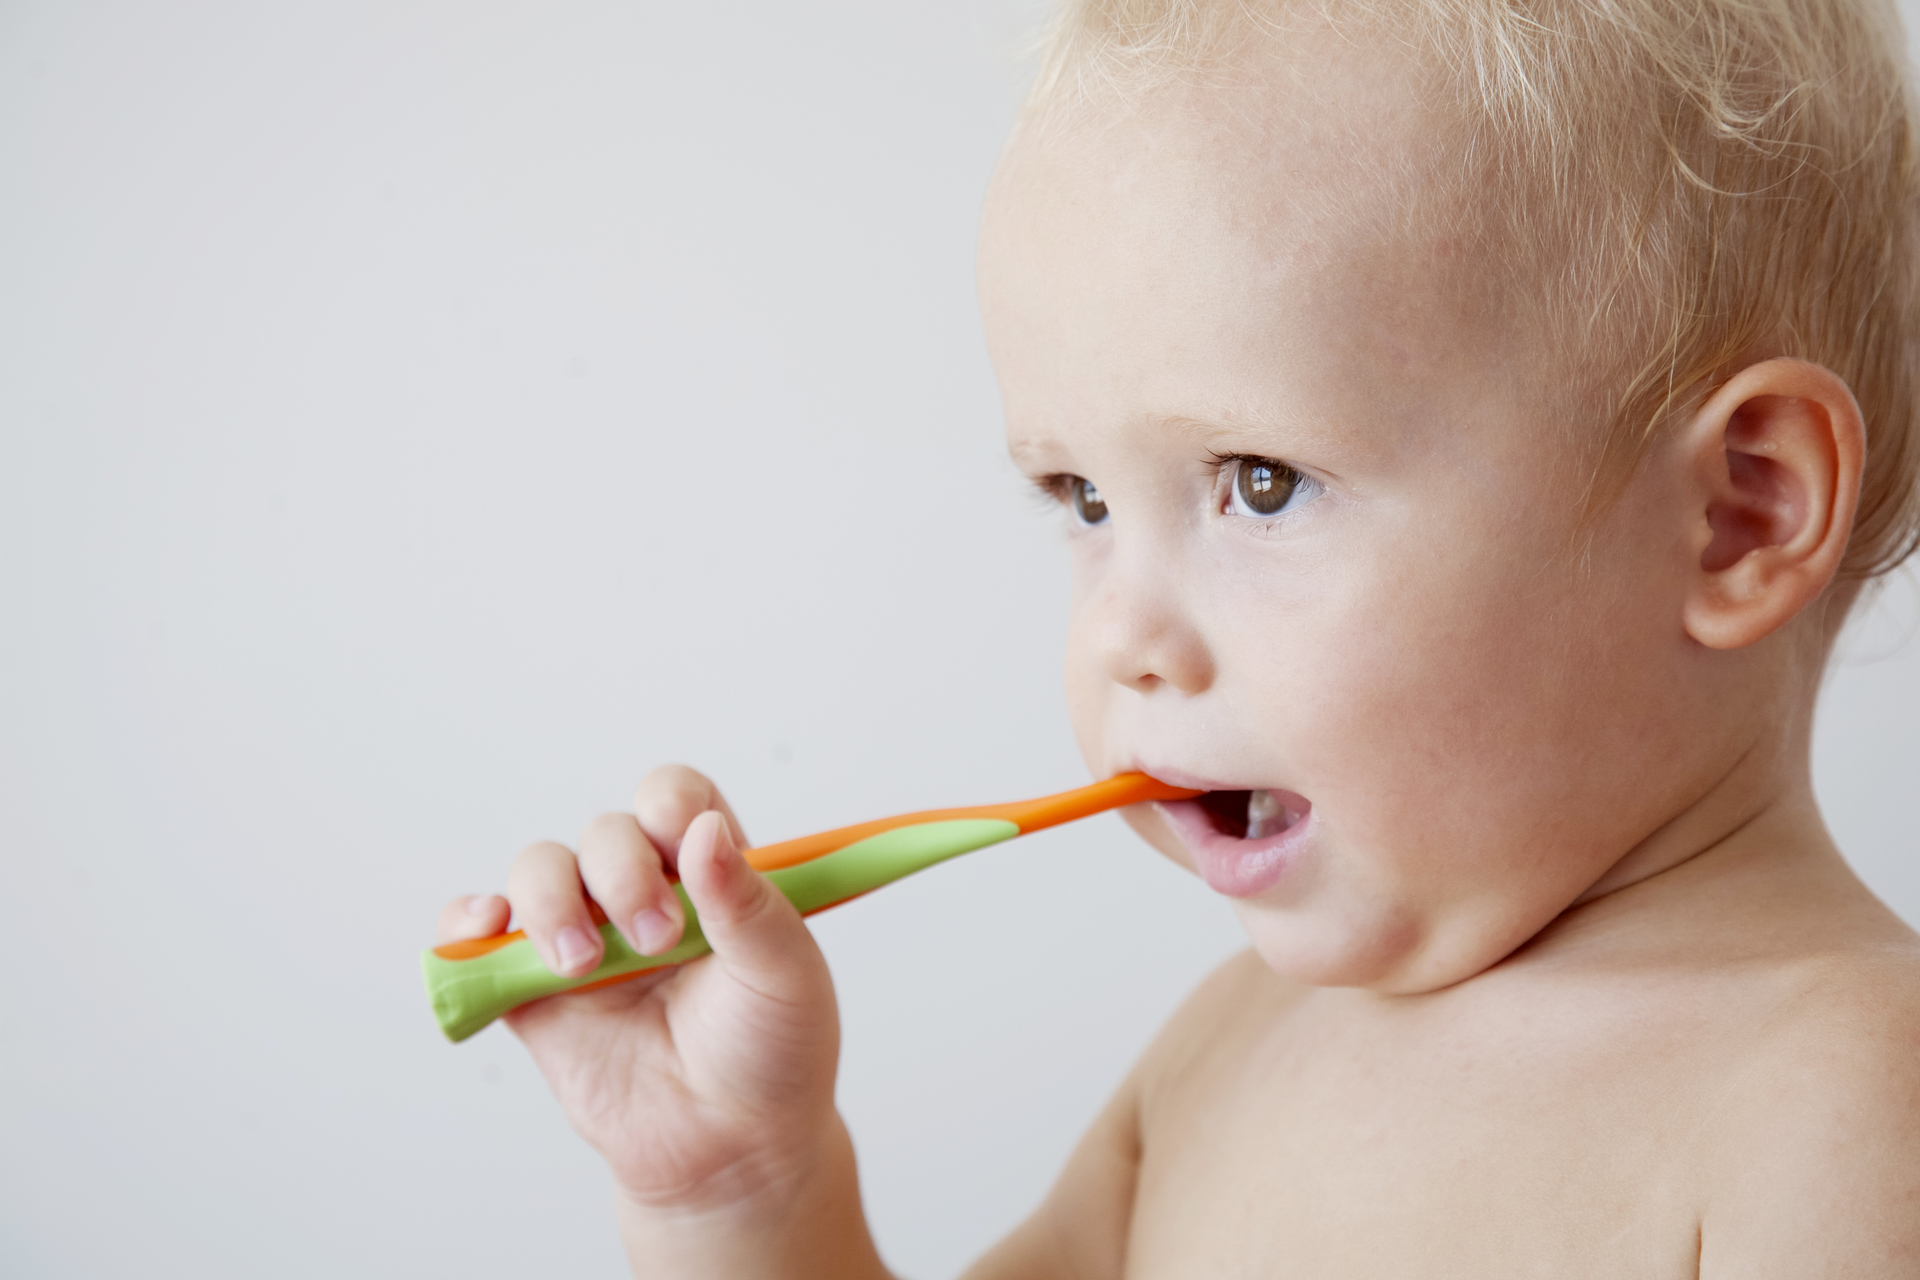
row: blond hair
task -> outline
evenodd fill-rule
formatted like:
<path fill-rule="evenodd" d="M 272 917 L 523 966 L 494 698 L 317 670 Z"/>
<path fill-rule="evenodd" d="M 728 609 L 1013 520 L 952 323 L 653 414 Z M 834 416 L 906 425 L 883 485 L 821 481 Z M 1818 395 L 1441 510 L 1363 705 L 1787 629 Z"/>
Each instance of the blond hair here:
<path fill-rule="evenodd" d="M 1872 0 L 1065 0 L 1047 41 L 1029 114 L 1211 68 L 1263 34 L 1279 40 L 1303 10 L 1347 30 L 1400 41 L 1439 68 L 1450 101 L 1466 113 L 1462 174 L 1514 197 L 1505 229 L 1554 280 L 1546 306 L 1567 350 L 1625 352 L 1591 371 L 1602 428 L 1590 503 L 1604 506 L 1655 437 L 1747 359 L 1784 354 L 1823 364 L 1847 381 L 1864 411 L 1868 446 L 1863 489 L 1840 580 L 1853 585 L 1891 570 L 1920 544 L 1920 171 L 1903 33 L 1891 2 Z"/>

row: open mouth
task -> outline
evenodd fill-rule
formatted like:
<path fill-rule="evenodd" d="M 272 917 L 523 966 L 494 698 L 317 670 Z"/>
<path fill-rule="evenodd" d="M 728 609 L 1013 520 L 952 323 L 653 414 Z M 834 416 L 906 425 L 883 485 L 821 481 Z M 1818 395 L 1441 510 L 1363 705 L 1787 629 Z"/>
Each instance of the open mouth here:
<path fill-rule="evenodd" d="M 1213 890 L 1234 897 L 1252 897 L 1273 888 L 1304 854 L 1311 804 L 1297 793 L 1276 789 L 1221 789 L 1209 789 L 1189 799 L 1158 802 L 1157 807 L 1191 858 L 1193 867 Z"/>
<path fill-rule="evenodd" d="M 1297 797 L 1277 795 L 1273 790 L 1210 790 L 1193 801 L 1202 811 L 1216 832 L 1240 840 L 1257 840 L 1282 833 L 1298 823 L 1304 816 L 1304 803 Z"/>

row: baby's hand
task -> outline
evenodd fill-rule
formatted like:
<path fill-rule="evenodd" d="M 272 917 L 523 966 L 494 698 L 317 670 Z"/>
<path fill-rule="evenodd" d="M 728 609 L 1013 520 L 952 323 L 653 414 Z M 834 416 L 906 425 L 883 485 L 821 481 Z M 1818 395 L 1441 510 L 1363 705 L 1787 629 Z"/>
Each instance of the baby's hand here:
<path fill-rule="evenodd" d="M 676 868 L 714 954 L 600 990 L 550 997 L 508 1013 L 505 1021 L 526 1045 L 576 1131 L 605 1158 L 631 1211 L 698 1212 L 774 1197 L 804 1182 L 841 1129 L 832 1103 L 839 1034 L 833 986 L 823 957 L 792 903 L 743 860 L 744 834 L 712 782 L 688 768 L 668 767 L 651 773 L 637 788 L 634 814 L 606 813 L 587 826 L 577 854 L 556 843 L 534 844 L 517 857 L 507 878 L 511 909 L 541 958 L 558 976 L 582 976 L 599 964 L 602 948 L 589 897 L 639 952 L 658 955 L 676 944 L 685 923 L 665 870 Z M 509 902 L 498 897 L 459 898 L 443 910 L 438 925 L 439 942 L 496 935 L 508 926 Z"/>

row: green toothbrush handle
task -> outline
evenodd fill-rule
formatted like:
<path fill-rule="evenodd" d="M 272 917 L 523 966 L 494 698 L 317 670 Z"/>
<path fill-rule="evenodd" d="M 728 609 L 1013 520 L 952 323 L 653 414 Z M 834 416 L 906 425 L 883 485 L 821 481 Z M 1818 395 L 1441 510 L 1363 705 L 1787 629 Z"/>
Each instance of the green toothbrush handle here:
<path fill-rule="evenodd" d="M 599 926 L 605 949 L 601 963 L 584 977 L 566 978 L 552 974 L 524 936 L 469 958 L 448 958 L 440 950 L 460 950 L 462 943 L 423 952 L 422 969 L 436 1020 L 449 1041 L 463 1041 L 503 1014 L 530 1001 L 593 984 L 606 983 L 693 959 L 710 951 L 695 912 L 681 885 L 674 885 L 687 919 L 683 938 L 672 950 L 654 957 L 637 954 L 610 922 Z M 947 859 L 1017 836 L 1021 830 L 1014 822 L 997 819 L 960 819 L 917 824 L 886 831 L 810 861 L 764 873 L 804 915 L 824 910 Z"/>

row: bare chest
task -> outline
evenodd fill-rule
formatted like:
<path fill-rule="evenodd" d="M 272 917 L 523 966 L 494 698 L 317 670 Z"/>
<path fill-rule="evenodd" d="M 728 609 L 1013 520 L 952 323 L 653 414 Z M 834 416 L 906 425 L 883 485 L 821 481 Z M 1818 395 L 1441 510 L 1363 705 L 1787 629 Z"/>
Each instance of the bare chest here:
<path fill-rule="evenodd" d="M 1688 1090 L 1671 1083 L 1698 1075 L 1700 1046 L 1626 1027 L 1615 1044 L 1519 1025 L 1508 1035 L 1417 1025 L 1349 1028 L 1310 1024 L 1196 1059 L 1143 1102 L 1142 1147 L 1128 1251 L 1130 1277 L 1552 1276 L 1693 1277 L 1698 1259 L 1694 1143 L 1700 1120 Z"/>

